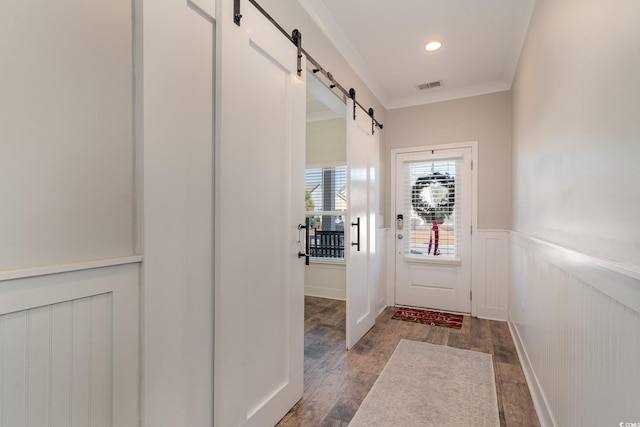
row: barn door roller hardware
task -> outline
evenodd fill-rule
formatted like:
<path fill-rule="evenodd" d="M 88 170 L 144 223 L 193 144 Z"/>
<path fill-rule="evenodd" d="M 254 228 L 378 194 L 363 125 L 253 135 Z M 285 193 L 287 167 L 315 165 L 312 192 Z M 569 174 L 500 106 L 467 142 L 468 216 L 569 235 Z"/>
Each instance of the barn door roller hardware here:
<path fill-rule="evenodd" d="M 349 96 L 353 101 L 353 119 L 356 120 L 356 110 L 358 106 L 369 115 L 372 120 L 372 134 L 375 134 L 375 127 L 378 126 L 381 130 L 383 127 L 383 125 L 377 122 L 376 118 L 375 120 L 374 109 L 370 107 L 367 111 L 361 104 L 359 104 L 356 98 L 356 91 L 353 87 L 349 91 Z"/>
<path fill-rule="evenodd" d="M 349 91 L 349 95 L 350 97 L 353 101 L 353 120 L 356 120 L 356 109 L 358 104 L 356 98 L 356 90 L 353 88 L 352 87 Z"/>
<path fill-rule="evenodd" d="M 297 70 L 298 76 L 301 76 L 302 70 L 303 72 L 301 62 L 303 56 L 302 49 L 302 33 L 298 29 L 294 29 L 292 33 L 292 42 L 296 45 L 297 49 Z"/>
<path fill-rule="evenodd" d="M 368 110 L 368 113 L 372 120 L 372 134 L 375 134 L 376 120 L 374 114 L 374 109 L 370 107 Z M 382 125 L 380 125 L 380 128 L 382 128 Z"/>
<path fill-rule="evenodd" d="M 240 0 L 234 0 L 234 23 L 239 26 L 240 26 L 240 21 L 242 17 L 242 15 L 240 12 Z"/>
<path fill-rule="evenodd" d="M 353 99 L 354 103 L 354 120 L 356 116 L 356 106 L 360 108 L 372 118 L 372 128 L 377 127 L 382 130 L 384 125 L 376 120 L 372 108 L 367 109 L 360 104 L 356 99 L 355 92 L 353 88 L 348 91 L 339 83 L 335 79 L 332 74 L 321 66 L 302 46 L 302 34 L 298 29 L 294 29 L 291 35 L 270 16 L 255 0 L 247 0 L 290 41 L 297 47 L 297 73 L 300 77 L 302 73 L 302 57 L 305 56 L 308 62 L 312 64 L 314 68 L 312 70 L 314 74 L 320 73 L 329 81 L 328 85 L 330 89 L 337 89 L 341 92 L 343 96 Z M 234 23 L 239 26 L 242 18 L 240 0 L 234 0 L 234 8 L 233 15 Z"/>

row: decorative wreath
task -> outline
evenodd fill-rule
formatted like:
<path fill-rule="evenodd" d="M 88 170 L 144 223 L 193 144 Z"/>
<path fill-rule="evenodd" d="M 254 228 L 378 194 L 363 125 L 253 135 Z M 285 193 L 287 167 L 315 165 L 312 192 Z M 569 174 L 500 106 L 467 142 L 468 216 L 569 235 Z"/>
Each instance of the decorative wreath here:
<path fill-rule="evenodd" d="M 412 188 L 412 193 L 411 202 L 414 209 L 418 216 L 422 218 L 425 222 L 442 222 L 452 214 L 455 204 L 455 179 L 447 173 L 436 172 L 429 175 L 418 178 Z"/>

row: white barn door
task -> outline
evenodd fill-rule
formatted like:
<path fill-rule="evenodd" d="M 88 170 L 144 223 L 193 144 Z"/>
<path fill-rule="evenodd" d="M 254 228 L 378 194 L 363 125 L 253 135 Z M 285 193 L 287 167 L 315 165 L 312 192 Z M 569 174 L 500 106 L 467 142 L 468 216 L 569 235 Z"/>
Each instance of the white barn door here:
<path fill-rule="evenodd" d="M 378 134 L 373 132 L 371 118 L 359 109 L 353 119 L 353 100 L 349 99 L 347 105 L 347 141 L 348 197 L 349 202 L 346 229 L 349 230 L 346 249 L 347 259 L 347 277 L 346 334 L 347 348 L 351 349 L 375 324 L 376 313 L 375 306 L 376 292 L 374 280 L 378 276 L 372 272 L 375 267 L 372 263 L 375 257 L 377 192 Z"/>
<path fill-rule="evenodd" d="M 306 95 L 305 74 L 297 76 L 297 51 L 294 45 L 288 40 L 249 3 L 243 1 L 241 25 L 233 24 L 233 0 L 218 1 L 217 18 L 217 91 L 215 229 L 215 298 L 214 415 L 217 426 L 273 426 L 303 395 L 304 258 L 298 258 L 298 223 L 304 223 L 304 171 Z"/>

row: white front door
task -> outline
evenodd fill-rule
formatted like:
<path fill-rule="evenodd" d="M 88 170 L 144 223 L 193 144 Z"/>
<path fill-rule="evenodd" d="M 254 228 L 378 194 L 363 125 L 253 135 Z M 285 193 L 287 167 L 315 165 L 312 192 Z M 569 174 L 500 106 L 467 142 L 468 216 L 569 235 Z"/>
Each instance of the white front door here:
<path fill-rule="evenodd" d="M 347 105 L 347 129 L 348 211 L 345 229 L 349 230 L 346 242 L 347 266 L 347 282 L 346 327 L 347 349 L 352 348 L 375 323 L 376 314 L 375 305 L 374 274 L 372 274 L 372 255 L 375 251 L 377 192 L 378 133 L 373 134 L 371 118 L 358 109 L 355 120 L 353 116 L 353 100 L 349 99 Z"/>
<path fill-rule="evenodd" d="M 471 313 L 471 228 L 472 206 L 471 183 L 472 153 L 470 147 L 416 152 L 395 155 L 395 183 L 396 299 L 396 304 L 456 312 Z"/>
<path fill-rule="evenodd" d="M 297 75 L 297 51 L 294 45 L 288 40 L 249 3 L 243 0 L 241 26 L 233 24 L 233 0 L 218 1 L 217 42 L 216 108 L 215 283 L 214 417 L 216 425 L 225 427 L 248 426 L 273 426 L 303 395 L 304 324 L 303 275 L 304 260 L 297 257 L 299 249 L 297 224 L 304 222 L 305 103 L 306 97 L 305 79 Z"/>

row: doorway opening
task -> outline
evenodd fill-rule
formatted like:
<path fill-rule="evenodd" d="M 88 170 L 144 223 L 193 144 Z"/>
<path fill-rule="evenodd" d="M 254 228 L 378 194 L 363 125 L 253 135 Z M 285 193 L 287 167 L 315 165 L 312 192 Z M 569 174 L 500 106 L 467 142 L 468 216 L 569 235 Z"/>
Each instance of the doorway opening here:
<path fill-rule="evenodd" d="M 304 290 L 307 307 L 305 318 L 314 316 L 316 310 L 336 310 L 333 322 L 335 327 L 341 329 L 335 333 L 342 336 L 342 344 L 344 345 L 345 328 L 346 280 L 346 229 L 348 192 L 347 187 L 347 137 L 346 104 L 318 80 L 312 73 L 307 73 L 306 149 L 305 168 L 305 209 L 309 224 L 309 234 L 310 264 L 305 267 L 305 277 Z M 313 341 L 312 337 L 305 336 L 305 343 Z"/>
<path fill-rule="evenodd" d="M 378 292 L 377 273 L 372 258 L 375 254 L 376 218 L 378 183 L 378 138 L 369 115 L 360 114 L 352 118 L 350 111 L 355 111 L 354 99 L 340 99 L 327 87 L 314 77 L 313 72 L 307 72 L 307 101 L 306 202 L 309 237 L 307 241 L 308 251 L 312 255 L 310 265 L 305 268 L 305 295 L 346 300 L 346 336 L 345 345 L 349 350 L 374 325 L 376 316 L 375 301 Z"/>

